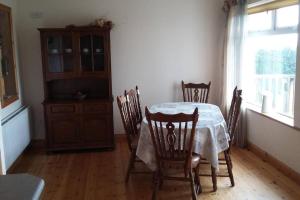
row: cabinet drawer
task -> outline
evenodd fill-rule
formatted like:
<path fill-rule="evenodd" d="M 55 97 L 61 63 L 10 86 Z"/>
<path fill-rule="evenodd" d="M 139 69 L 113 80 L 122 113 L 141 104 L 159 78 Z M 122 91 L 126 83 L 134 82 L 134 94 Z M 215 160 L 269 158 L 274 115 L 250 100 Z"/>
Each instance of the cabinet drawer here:
<path fill-rule="evenodd" d="M 83 113 L 107 113 L 109 111 L 108 106 L 108 105 L 104 103 L 102 104 L 85 104 L 81 105 L 84 107 L 82 109 Z"/>
<path fill-rule="evenodd" d="M 61 113 L 75 113 L 76 111 L 76 105 L 51 105 L 50 107 L 49 105 L 50 113 L 56 114 Z"/>

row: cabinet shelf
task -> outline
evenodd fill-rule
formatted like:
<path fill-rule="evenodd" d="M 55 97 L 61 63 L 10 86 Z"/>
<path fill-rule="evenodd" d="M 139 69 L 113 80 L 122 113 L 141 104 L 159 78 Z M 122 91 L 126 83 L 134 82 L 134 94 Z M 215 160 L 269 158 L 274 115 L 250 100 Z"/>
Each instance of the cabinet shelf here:
<path fill-rule="evenodd" d="M 41 103 L 44 104 L 62 104 L 67 103 L 65 104 L 74 103 L 109 103 L 113 101 L 113 99 L 101 98 L 89 98 L 82 100 L 67 99 L 61 100 L 63 99 L 46 99 Z"/>
<path fill-rule="evenodd" d="M 63 55 L 72 56 L 75 54 L 73 53 L 49 53 L 47 54 L 51 56 L 52 55 L 59 55 L 57 56 Z"/>
<path fill-rule="evenodd" d="M 54 53 L 48 52 L 48 55 L 62 55 L 62 53 Z"/>
<path fill-rule="evenodd" d="M 92 55 L 90 54 L 97 55 L 104 55 L 104 52 L 98 53 L 100 52 L 93 52 L 95 53 L 87 52 L 89 53 L 81 52 L 80 53 L 80 54 L 85 55 Z"/>

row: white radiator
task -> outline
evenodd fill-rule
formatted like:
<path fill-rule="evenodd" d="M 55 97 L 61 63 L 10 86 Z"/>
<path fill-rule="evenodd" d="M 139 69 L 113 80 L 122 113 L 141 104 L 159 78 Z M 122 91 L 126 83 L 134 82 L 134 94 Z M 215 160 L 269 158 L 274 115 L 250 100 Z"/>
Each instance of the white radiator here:
<path fill-rule="evenodd" d="M 28 107 L 22 107 L 12 114 L 1 121 L 2 129 L 2 146 L 1 150 L 2 150 L 1 154 L 2 158 L 1 157 L 2 163 L 2 169 L 5 173 L 9 168 L 20 155 L 29 144 L 31 139 L 30 132 L 29 110 Z"/>

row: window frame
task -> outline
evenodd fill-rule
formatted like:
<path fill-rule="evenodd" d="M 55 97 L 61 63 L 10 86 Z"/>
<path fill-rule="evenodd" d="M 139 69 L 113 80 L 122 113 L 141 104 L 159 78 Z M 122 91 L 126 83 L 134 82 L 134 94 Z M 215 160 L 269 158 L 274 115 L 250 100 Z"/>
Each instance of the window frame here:
<path fill-rule="evenodd" d="M 268 30 L 254 31 L 249 31 L 248 33 L 248 37 L 258 36 L 269 35 L 290 34 L 288 33 L 298 33 L 298 25 L 294 26 L 284 27 L 277 27 L 277 10 L 281 8 L 279 8 L 274 10 L 265 11 L 254 13 L 248 14 L 247 18 L 248 17 L 251 15 L 253 15 L 259 13 L 267 12 L 271 12 L 271 17 L 272 15 L 271 22 L 271 26 L 272 28 Z M 291 6 L 293 6 L 292 4 Z M 299 22 L 298 23 L 299 25 Z"/>
<path fill-rule="evenodd" d="M 254 14 L 266 12 L 271 12 L 271 29 L 263 30 L 252 31 L 248 31 L 248 38 L 254 38 L 254 37 L 278 35 L 287 34 L 298 34 L 298 39 L 299 41 L 298 26 L 300 25 L 300 21 L 298 21 L 298 25 L 285 27 L 277 27 L 277 10 L 281 8 L 298 5 L 300 8 L 300 4 L 293 4 L 295 5 L 291 5 L 285 6 L 271 10 L 265 10 L 260 12 L 248 13 L 247 17 Z M 281 121 L 286 124 L 291 125 L 294 123 L 288 120 L 289 119 L 294 120 L 295 114 L 293 110 L 293 116 L 291 116 L 281 112 L 273 111 L 275 112 L 269 113 L 261 113 L 275 119 Z M 260 112 L 259 111 L 262 106 L 263 105 L 258 105 L 258 103 L 247 100 L 247 108 L 256 112 Z M 294 95 L 293 105 L 293 109 L 295 105 L 295 97 Z M 300 11 L 298 14 L 298 19 L 300 16 Z M 295 73 L 295 80 L 296 78 L 296 71 Z M 296 90 L 296 88 L 294 88 L 294 93 Z M 296 87 L 296 85 L 293 86 Z M 297 50 L 298 52 L 298 47 Z"/>

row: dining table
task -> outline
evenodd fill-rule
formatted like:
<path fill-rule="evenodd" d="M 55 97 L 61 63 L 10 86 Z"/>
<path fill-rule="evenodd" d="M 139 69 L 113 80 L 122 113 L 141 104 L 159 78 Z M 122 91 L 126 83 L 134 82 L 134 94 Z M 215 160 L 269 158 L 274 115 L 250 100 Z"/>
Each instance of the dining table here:
<path fill-rule="evenodd" d="M 227 130 L 227 126 L 221 111 L 219 107 L 216 105 L 204 103 L 182 102 L 170 102 L 168 103 L 163 103 L 152 105 L 149 109 L 150 113 L 155 113 L 160 112 L 166 114 L 176 114 L 180 113 L 191 114 L 194 112 L 195 108 L 198 108 L 199 117 L 196 125 L 194 141 L 193 146 L 193 152 L 199 155 L 209 161 L 212 167 L 217 171 L 219 170 L 218 154 L 229 148 L 229 142 L 230 138 Z M 157 167 L 156 161 L 155 150 L 151 138 L 150 132 L 146 118 L 143 118 L 140 129 L 140 135 L 137 148 L 136 155 L 147 165 L 150 170 L 155 171 Z"/>

